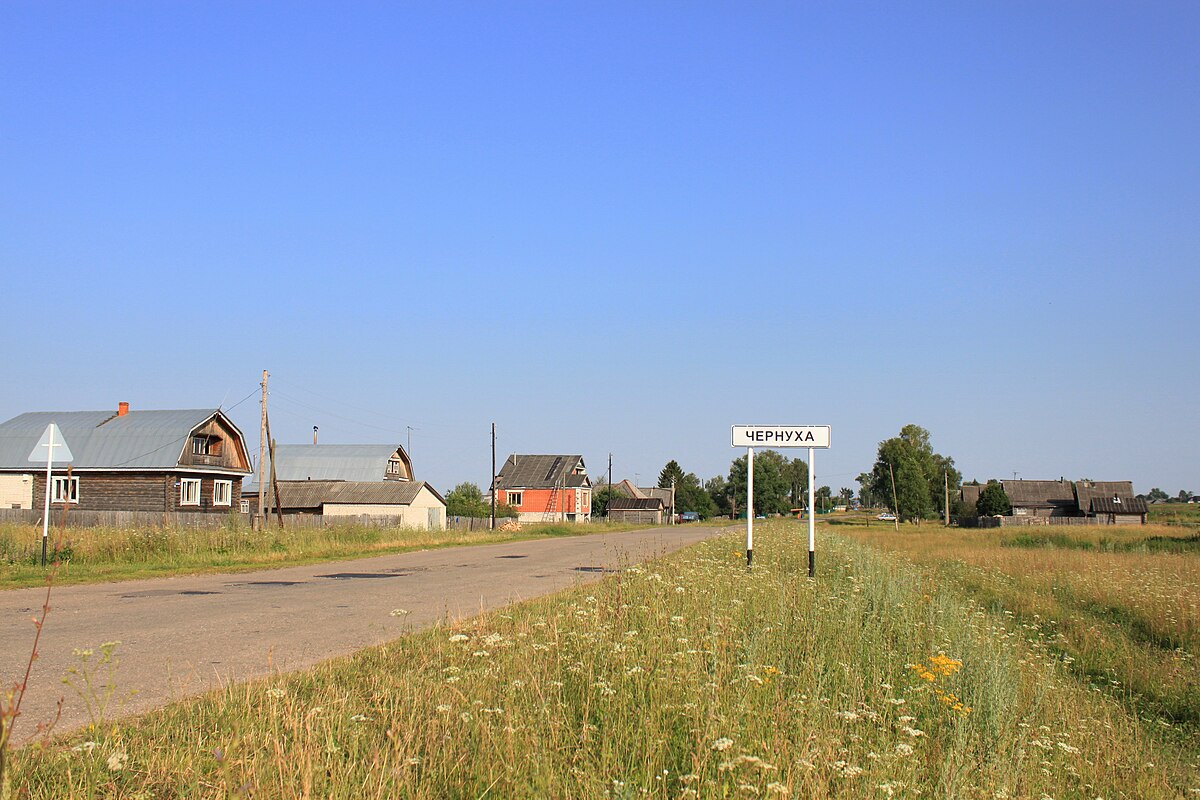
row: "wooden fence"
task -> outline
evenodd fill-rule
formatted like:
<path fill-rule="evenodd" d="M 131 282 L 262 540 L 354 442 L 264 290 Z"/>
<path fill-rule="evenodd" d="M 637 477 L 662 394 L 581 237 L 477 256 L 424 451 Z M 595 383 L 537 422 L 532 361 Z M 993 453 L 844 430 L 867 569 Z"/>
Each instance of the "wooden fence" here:
<path fill-rule="evenodd" d="M 227 527 L 255 527 L 258 521 L 250 515 L 235 512 L 223 513 L 210 513 L 111 511 L 93 511 L 73 510 L 68 513 L 65 523 L 70 528 L 102 527 L 128 529 L 216 528 Z M 307 529 L 341 525 L 388 528 L 402 526 L 400 516 L 335 516 L 287 514 L 283 516 L 284 527 L 290 529 Z M 42 510 L 0 509 L 0 523 L 42 526 Z M 50 527 L 58 528 L 65 524 L 60 510 L 51 510 Z M 272 514 L 268 520 L 267 527 L 279 527 L 279 518 Z"/>

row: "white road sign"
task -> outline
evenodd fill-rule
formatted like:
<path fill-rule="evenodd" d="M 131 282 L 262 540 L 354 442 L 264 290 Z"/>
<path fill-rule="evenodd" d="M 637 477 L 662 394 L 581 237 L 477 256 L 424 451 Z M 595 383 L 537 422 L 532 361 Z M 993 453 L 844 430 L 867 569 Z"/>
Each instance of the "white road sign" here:
<path fill-rule="evenodd" d="M 68 462 L 73 460 L 73 456 L 60 430 L 52 421 L 47 427 L 28 457 L 29 462 Z"/>
<path fill-rule="evenodd" d="M 774 426 L 752 425 L 732 425 L 732 447 L 760 447 L 767 448 L 790 447 L 801 447 L 826 449 L 831 446 L 831 426 L 798 426 L 778 425 Z"/>

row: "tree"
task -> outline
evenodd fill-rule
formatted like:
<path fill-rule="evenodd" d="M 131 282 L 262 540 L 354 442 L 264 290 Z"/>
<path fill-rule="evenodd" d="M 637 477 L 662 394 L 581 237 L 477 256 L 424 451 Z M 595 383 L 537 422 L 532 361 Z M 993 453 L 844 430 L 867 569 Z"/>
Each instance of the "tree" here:
<path fill-rule="evenodd" d="M 730 488 L 724 476 L 717 475 L 704 483 L 704 489 L 714 503 L 716 510 L 715 514 L 727 515 L 731 514 L 731 505 Z"/>
<path fill-rule="evenodd" d="M 1012 511 L 1011 502 L 1000 482 L 992 480 L 982 489 L 976 504 L 976 509 L 979 516 L 1009 515 Z"/>
<path fill-rule="evenodd" d="M 790 465 L 786 458 L 775 450 L 763 450 L 755 454 L 754 475 L 754 494 L 755 514 L 787 513 L 791 507 L 789 493 L 792 486 L 789 473 Z M 733 501 L 737 509 L 745 509 L 747 496 L 747 457 L 743 456 L 732 461 L 728 479 Z"/>
<path fill-rule="evenodd" d="M 1147 495 L 1147 499 L 1151 502 L 1157 502 L 1166 501 L 1170 496 L 1160 488 L 1154 486 Z"/>
<path fill-rule="evenodd" d="M 873 483 L 874 477 L 872 473 L 865 472 L 860 474 L 856 479 L 860 486 L 859 493 L 859 498 L 860 502 L 863 506 L 871 508 L 886 504 L 882 497 L 876 495 L 873 489 Z"/>
<path fill-rule="evenodd" d="M 1187 490 L 1180 490 L 1177 497 L 1177 502 L 1183 503 L 1187 503 L 1191 501 L 1194 497 L 1193 493 Z"/>
<path fill-rule="evenodd" d="M 854 494 L 853 490 L 848 487 L 842 487 L 839 491 L 838 497 L 840 505 L 850 506 L 852 502 Z"/>
<path fill-rule="evenodd" d="M 809 469 L 807 462 L 800 458 L 794 458 L 787 462 L 787 469 L 786 473 L 790 484 L 789 492 L 790 508 L 807 507 L 807 488 Z"/>
<path fill-rule="evenodd" d="M 676 460 L 670 460 L 660 473 L 658 485 L 661 488 L 675 487 L 675 509 L 676 513 L 695 512 L 705 519 L 714 515 L 717 511 L 717 505 L 694 473 L 685 473 Z"/>
<path fill-rule="evenodd" d="M 603 517 L 607 516 L 607 507 L 611 499 L 625 497 L 624 493 L 617 489 L 611 485 L 606 484 L 593 491 L 592 498 L 592 516 L 597 517 Z"/>
<path fill-rule="evenodd" d="M 490 504 L 484 502 L 483 495 L 479 487 L 475 483 L 465 482 L 458 485 L 445 496 L 447 505 L 446 514 L 451 517 L 483 517 L 490 516 Z"/>
<path fill-rule="evenodd" d="M 918 521 L 937 516 L 946 483 L 951 491 L 957 491 L 961 482 L 961 473 L 955 468 L 953 459 L 934 452 L 931 445 L 929 431 L 917 425 L 911 424 L 902 427 L 899 436 L 880 442 L 876 461 L 869 478 L 869 491 L 873 498 L 891 508 L 901 519 Z"/>
<path fill-rule="evenodd" d="M 821 486 L 816 491 L 816 499 L 815 506 L 818 511 L 824 511 L 828 509 L 832 506 L 832 489 L 828 486 Z"/>

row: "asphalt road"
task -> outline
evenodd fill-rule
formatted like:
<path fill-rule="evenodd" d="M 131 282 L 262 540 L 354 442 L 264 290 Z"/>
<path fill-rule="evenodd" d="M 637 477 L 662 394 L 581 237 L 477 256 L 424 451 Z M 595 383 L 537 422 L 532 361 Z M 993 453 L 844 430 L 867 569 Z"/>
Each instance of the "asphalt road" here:
<path fill-rule="evenodd" d="M 38 723 L 51 720 L 60 697 L 66 701 L 56 734 L 85 726 L 90 720 L 84 701 L 61 680 L 70 668 L 81 666 L 75 649 L 93 649 L 98 660 L 102 642 L 119 641 L 115 683 L 120 701 L 107 713 L 109 718 L 138 713 L 232 682 L 304 667 L 396 638 L 441 620 L 464 617 L 601 578 L 606 572 L 687 546 L 716 533 L 717 529 L 691 525 L 650 530 L 433 550 L 256 572 L 193 576 L 54 588 L 40 648 L 13 740 L 17 744 L 35 735 Z M 36 630 L 31 619 L 40 614 L 45 588 L 0 591 L 0 683 L 9 687 L 22 677 Z M 392 617 L 397 607 L 411 613 Z"/>

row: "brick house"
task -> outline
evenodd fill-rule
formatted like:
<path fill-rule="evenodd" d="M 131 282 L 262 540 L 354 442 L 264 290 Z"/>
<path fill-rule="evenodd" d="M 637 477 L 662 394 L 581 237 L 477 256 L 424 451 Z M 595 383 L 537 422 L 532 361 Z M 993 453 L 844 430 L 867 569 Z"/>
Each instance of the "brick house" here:
<path fill-rule="evenodd" d="M 51 481 L 51 507 L 76 510 L 228 513 L 239 509 L 242 478 L 252 470 L 243 434 L 220 409 L 130 411 L 128 403 L 121 403 L 117 411 L 28 412 L 0 424 L 0 507 L 42 509 L 46 490 L 45 464 L 27 460 L 49 422 L 56 423 L 73 455 L 72 463 L 54 463 Z"/>
<path fill-rule="evenodd" d="M 498 502 L 513 506 L 518 511 L 518 520 L 522 522 L 550 522 L 555 521 L 588 522 L 591 514 L 591 484 L 581 455 L 525 455 L 513 454 L 508 457 L 495 481 L 493 488 Z"/>

